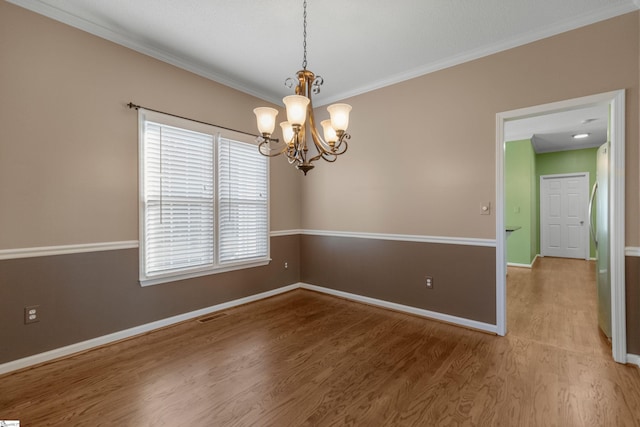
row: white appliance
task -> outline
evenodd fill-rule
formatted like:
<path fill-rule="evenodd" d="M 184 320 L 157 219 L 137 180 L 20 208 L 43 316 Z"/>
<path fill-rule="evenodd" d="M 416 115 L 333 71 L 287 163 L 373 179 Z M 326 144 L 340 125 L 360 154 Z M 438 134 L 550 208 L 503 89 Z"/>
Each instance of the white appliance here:
<path fill-rule="evenodd" d="M 610 272 L 609 235 L 609 159 L 610 142 L 605 142 L 597 151 L 597 164 L 596 181 L 592 190 L 589 206 L 589 219 L 591 236 L 595 243 L 596 251 L 596 273 L 598 304 L 598 320 L 599 326 L 608 338 L 611 338 L 611 295 Z"/>

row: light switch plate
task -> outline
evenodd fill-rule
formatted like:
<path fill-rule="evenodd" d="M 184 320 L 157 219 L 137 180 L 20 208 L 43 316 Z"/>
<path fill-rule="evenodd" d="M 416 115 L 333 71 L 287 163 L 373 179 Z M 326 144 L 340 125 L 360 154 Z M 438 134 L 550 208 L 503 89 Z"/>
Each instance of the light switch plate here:
<path fill-rule="evenodd" d="M 480 214 L 483 215 L 490 215 L 491 213 L 491 203 L 489 202 L 482 202 L 481 205 Z"/>

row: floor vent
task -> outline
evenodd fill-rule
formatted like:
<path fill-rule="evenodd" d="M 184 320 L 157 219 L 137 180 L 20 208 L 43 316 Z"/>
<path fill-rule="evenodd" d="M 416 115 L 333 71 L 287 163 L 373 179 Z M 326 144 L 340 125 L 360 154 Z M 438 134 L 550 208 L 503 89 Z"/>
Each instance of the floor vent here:
<path fill-rule="evenodd" d="M 197 321 L 200 323 L 204 323 L 223 317 L 227 315 L 226 313 L 218 313 L 205 317 L 198 318 Z"/>

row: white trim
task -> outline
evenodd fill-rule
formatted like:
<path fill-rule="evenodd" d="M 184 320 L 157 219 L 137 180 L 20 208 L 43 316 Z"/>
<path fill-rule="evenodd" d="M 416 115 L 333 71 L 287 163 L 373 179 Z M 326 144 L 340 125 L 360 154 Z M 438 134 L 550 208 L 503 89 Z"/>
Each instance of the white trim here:
<path fill-rule="evenodd" d="M 504 123 L 508 121 L 589 106 L 607 104 L 611 109 L 610 189 L 610 234 L 612 326 L 612 351 L 614 360 L 620 363 L 626 363 L 625 283 L 624 248 L 625 228 L 625 120 L 625 90 L 615 91 L 504 112 L 496 113 L 496 230 L 504 230 L 504 201 L 505 197 L 504 182 Z M 506 334 L 506 281 L 504 256 L 506 243 L 504 233 L 498 233 L 496 249 L 496 314 L 498 333 L 501 335 Z"/>
<path fill-rule="evenodd" d="M 10 372 L 46 362 L 121 340 L 129 338 L 188 320 L 212 313 L 274 296 L 300 288 L 300 284 L 293 284 L 269 291 L 208 307 L 135 327 L 52 350 L 6 363 L 0 365 L 0 375 Z"/>
<path fill-rule="evenodd" d="M 456 325 L 475 329 L 491 333 L 497 333 L 496 326 L 489 324 L 464 318 L 418 308 L 395 303 L 359 295 L 336 290 L 319 286 L 304 283 L 300 283 L 300 288 L 314 291 L 351 300 L 362 303 L 389 309 L 449 323 Z"/>
<path fill-rule="evenodd" d="M 334 237 L 344 237 L 370 239 L 401 241 L 428 243 L 451 244 L 471 246 L 496 247 L 496 241 L 493 239 L 467 238 L 439 236 L 413 235 L 377 233 L 355 232 L 326 231 L 322 230 L 303 230 L 302 234 L 308 235 Z"/>
<path fill-rule="evenodd" d="M 343 237 L 373 239 L 383 240 L 462 245 L 471 246 L 496 247 L 496 241 L 492 239 L 468 238 L 439 236 L 407 235 L 376 233 L 327 231 L 317 230 L 291 229 L 287 230 L 270 231 L 270 237 L 276 237 L 296 235 L 309 235 L 333 237 Z M 128 241 L 91 243 L 86 244 L 64 245 L 0 250 L 0 260 L 80 253 L 139 248 L 139 241 L 135 240 Z"/>
<path fill-rule="evenodd" d="M 270 233 L 270 237 L 277 237 L 295 235 L 303 234 L 303 230 L 299 229 L 292 229 L 288 230 L 284 230 L 272 231 Z"/>
<path fill-rule="evenodd" d="M 36 257 L 70 254 L 93 252 L 138 248 L 138 241 L 133 240 L 131 241 L 124 241 L 80 244 L 24 248 L 0 250 L 0 260 Z"/>
<path fill-rule="evenodd" d="M 626 247 L 625 250 L 625 255 L 627 256 L 640 257 L 640 247 Z"/>
<path fill-rule="evenodd" d="M 528 268 L 532 269 L 539 256 L 537 253 L 536 255 L 530 264 L 518 263 L 514 263 L 508 262 L 507 265 L 509 266 L 516 267 Z"/>
<path fill-rule="evenodd" d="M 495 203 L 496 227 L 496 323 L 498 335 L 502 336 L 506 335 L 507 325 L 506 300 L 506 282 L 507 268 L 506 245 L 506 233 L 502 231 L 506 229 L 505 218 L 505 206 L 506 202 L 505 191 L 505 153 L 506 143 L 504 135 L 504 120 L 503 113 L 497 113 L 496 118 L 496 199 Z"/>
<path fill-rule="evenodd" d="M 612 347 L 614 360 L 625 364 L 627 351 L 625 277 L 625 259 L 624 255 L 625 243 L 625 154 L 625 90 L 620 90 L 611 94 L 615 95 L 608 100 L 611 109 L 610 150 L 609 192 L 610 214 L 609 222 L 610 238 L 610 262 L 612 334 Z"/>
<path fill-rule="evenodd" d="M 640 355 L 631 354 L 627 354 L 626 359 L 627 363 L 629 363 L 637 365 L 639 368 L 640 366 Z"/>
<path fill-rule="evenodd" d="M 529 268 L 530 270 L 532 268 L 533 264 L 529 264 L 517 263 L 508 262 L 506 266 L 510 267 Z"/>

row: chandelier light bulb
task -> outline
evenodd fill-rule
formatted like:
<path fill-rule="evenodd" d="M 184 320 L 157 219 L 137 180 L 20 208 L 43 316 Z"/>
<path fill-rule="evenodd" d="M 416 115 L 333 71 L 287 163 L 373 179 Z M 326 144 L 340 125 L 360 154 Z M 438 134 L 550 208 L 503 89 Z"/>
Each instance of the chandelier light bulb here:
<path fill-rule="evenodd" d="M 258 107 L 253 110 L 257 120 L 257 124 L 259 132 L 263 135 L 269 135 L 273 134 L 275 127 L 275 120 L 278 113 L 276 109 L 268 107 Z"/>
<path fill-rule="evenodd" d="M 290 144 L 293 142 L 294 135 L 294 131 L 290 123 L 286 121 L 280 123 L 281 129 L 282 129 L 283 139 L 285 143 Z"/>
<path fill-rule="evenodd" d="M 349 114 L 352 108 L 349 104 L 332 104 L 327 109 L 330 114 L 330 118 L 332 127 L 337 131 L 346 131 L 348 127 L 349 121 Z"/>
<path fill-rule="evenodd" d="M 336 131 L 332 126 L 331 124 L 331 120 L 328 119 L 326 120 L 321 121 L 321 125 L 323 129 L 324 140 L 328 143 L 330 144 L 334 144 L 338 139 L 338 137 Z"/>
<path fill-rule="evenodd" d="M 307 114 L 307 107 L 310 101 L 307 97 L 299 95 L 291 95 L 283 98 L 283 102 L 286 107 L 287 117 L 287 121 L 293 126 L 303 126 L 305 122 Z"/>

